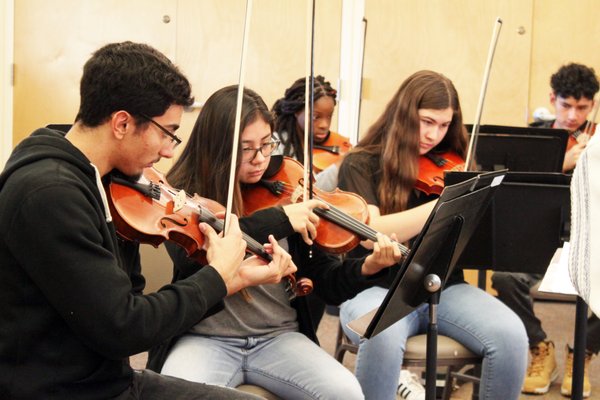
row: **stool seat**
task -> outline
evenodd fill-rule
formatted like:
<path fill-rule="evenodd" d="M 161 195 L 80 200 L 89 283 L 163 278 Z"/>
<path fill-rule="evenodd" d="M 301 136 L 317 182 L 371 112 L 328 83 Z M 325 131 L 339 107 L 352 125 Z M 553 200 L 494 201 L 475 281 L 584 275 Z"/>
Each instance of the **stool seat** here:
<path fill-rule="evenodd" d="M 474 361 L 479 360 L 482 358 L 473 353 L 457 341 L 449 337 L 441 335 L 438 335 L 437 339 L 437 359 L 440 360 L 449 358 L 472 359 Z M 427 334 L 421 334 L 419 335 L 413 336 L 408 339 L 404 356 L 405 359 L 410 360 L 426 359 Z"/>
<path fill-rule="evenodd" d="M 257 395 L 262 397 L 268 400 L 281 400 L 280 398 L 271 392 L 259 386 L 248 384 L 242 384 L 235 389 L 243 392 Z"/>
<path fill-rule="evenodd" d="M 482 357 L 472 352 L 460 343 L 449 337 L 437 334 L 437 352 L 436 361 L 437 367 L 446 367 L 446 378 L 443 392 L 442 399 L 449 400 L 451 395 L 454 379 L 473 382 L 474 386 L 473 399 L 478 398 L 477 393 L 480 380 L 478 376 L 473 376 L 458 372 L 463 367 L 470 365 L 474 365 L 477 375 L 479 374 Z M 405 367 L 425 367 L 427 360 L 426 354 L 427 344 L 427 334 L 421 334 L 410 337 L 407 341 L 402 364 Z M 343 357 L 346 352 L 356 354 L 358 350 L 358 346 L 351 342 L 342 329 L 341 325 L 338 325 L 338 331 L 336 341 L 336 346 L 334 352 L 334 356 L 339 362 L 343 362 Z"/>

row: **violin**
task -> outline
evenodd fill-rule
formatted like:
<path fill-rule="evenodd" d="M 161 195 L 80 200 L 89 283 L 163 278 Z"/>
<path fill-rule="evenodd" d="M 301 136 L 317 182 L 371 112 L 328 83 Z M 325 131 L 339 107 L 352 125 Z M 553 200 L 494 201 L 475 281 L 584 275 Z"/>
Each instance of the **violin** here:
<path fill-rule="evenodd" d="M 352 146 L 347 138 L 335 132 L 330 131 L 323 142 L 313 144 L 313 168 L 316 173 L 320 172 L 332 164 L 334 164 L 340 160 L 347 152 L 351 150 Z"/>
<path fill-rule="evenodd" d="M 226 209 L 217 202 L 197 195 L 191 196 L 182 190 L 175 189 L 168 184 L 162 174 L 154 168 L 145 168 L 140 181 L 136 182 L 117 176 L 112 176 L 107 188 L 108 202 L 117 233 L 126 240 L 136 240 L 156 247 L 166 240 L 172 241 L 184 248 L 188 256 L 202 263 L 206 263 L 205 253 L 202 249 L 205 239 L 197 224 L 205 221 L 218 232 L 223 231 L 223 220 L 216 217 L 215 213 L 221 212 Z M 304 278 L 297 282 L 294 274 L 285 277 L 289 280 L 287 290 L 290 297 L 309 294 L 312 289 L 312 282 L 308 279 Z M 273 259 L 262 245 L 246 234 L 241 233 L 247 244 L 247 251 L 269 261 Z"/>
<path fill-rule="evenodd" d="M 568 152 L 573 146 L 579 143 L 586 143 L 594 133 L 596 128 L 596 124 L 588 121 L 583 125 L 585 125 L 583 130 L 579 129 L 569 135 L 567 143 L 566 151 Z"/>
<path fill-rule="evenodd" d="M 327 192 L 314 188 L 313 197 L 326 203 L 330 209 L 315 208 L 313 211 L 322 218 L 317 228 L 316 244 L 325 251 L 336 254 L 348 252 L 359 244 L 361 240 L 368 240 L 377 241 L 377 232 L 367 225 L 369 215 L 367 205 L 363 198 L 354 193 L 342 191 L 338 189 L 332 192 Z M 298 161 L 288 157 L 272 156 L 271 163 L 281 163 L 275 172 L 253 185 L 245 185 L 242 189 L 242 194 L 245 212 L 248 215 L 258 210 L 274 206 L 291 204 L 302 200 L 303 188 L 303 166 Z M 401 244 L 397 243 L 402 255 L 408 255 L 408 249 Z"/>
<path fill-rule="evenodd" d="M 433 194 L 440 195 L 444 187 L 444 171 L 460 171 L 464 169 L 465 162 L 464 159 L 453 151 L 437 154 L 430 152 L 419 157 L 419 169 L 417 179 L 415 184 L 415 188 L 429 195 Z"/>

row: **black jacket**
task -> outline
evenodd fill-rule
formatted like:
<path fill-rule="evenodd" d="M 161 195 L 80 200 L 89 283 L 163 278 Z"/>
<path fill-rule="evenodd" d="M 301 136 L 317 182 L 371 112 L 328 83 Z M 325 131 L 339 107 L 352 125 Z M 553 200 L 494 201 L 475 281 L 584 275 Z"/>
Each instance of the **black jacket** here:
<path fill-rule="evenodd" d="M 0 398 L 39 399 L 110 399 L 128 390 L 133 374 L 127 358 L 189 329 L 226 295 L 225 283 L 211 266 L 149 295 L 138 295 L 143 287 L 136 244 L 127 243 L 121 253 L 113 225 L 108 221 L 94 170 L 87 158 L 58 132 L 40 128 L 15 148 L 0 179 Z"/>

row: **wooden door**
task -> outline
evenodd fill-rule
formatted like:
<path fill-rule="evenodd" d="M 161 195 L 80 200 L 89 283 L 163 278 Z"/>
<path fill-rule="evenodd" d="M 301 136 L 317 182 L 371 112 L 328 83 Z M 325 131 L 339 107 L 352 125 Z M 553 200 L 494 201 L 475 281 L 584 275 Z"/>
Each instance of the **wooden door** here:
<path fill-rule="evenodd" d="M 529 76 L 529 59 L 531 48 L 531 26 L 532 0 L 510 0 L 499 2 L 472 0 L 445 1 L 441 0 L 414 1 L 410 0 L 367 0 L 365 13 L 368 21 L 364 75 L 365 81 L 362 105 L 360 130 L 362 134 L 380 114 L 403 80 L 418 70 L 429 69 L 442 73 L 453 81 L 459 93 L 465 122 L 472 123 L 475 115 L 495 19 L 501 16 L 504 22 L 499 39 L 492 68 L 481 122 L 489 124 L 523 124 L 528 98 Z M 524 31 L 518 29 L 524 26 Z"/>

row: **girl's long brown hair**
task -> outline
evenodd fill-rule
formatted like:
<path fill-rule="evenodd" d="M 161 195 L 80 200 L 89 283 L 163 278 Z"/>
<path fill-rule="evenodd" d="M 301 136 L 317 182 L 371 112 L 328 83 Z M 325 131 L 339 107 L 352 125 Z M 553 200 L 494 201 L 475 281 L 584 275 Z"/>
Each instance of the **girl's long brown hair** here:
<path fill-rule="evenodd" d="M 189 139 L 182 153 L 167 175 L 168 182 L 174 187 L 184 189 L 187 193 L 199 195 L 216 201 L 223 205 L 227 203 L 227 193 L 231 160 L 238 86 L 232 85 L 221 89 L 211 95 L 202 108 L 193 128 Z M 273 127 L 273 121 L 272 116 L 262 98 L 251 89 L 245 88 L 243 97 L 240 128 L 240 132 L 259 118 L 263 120 Z M 243 204 L 241 194 L 240 185 L 237 181 L 234 185 L 234 211 L 238 216 L 243 214 Z M 236 171 L 236 177 L 241 159 L 241 144 L 237 143 L 239 147 Z"/>
<path fill-rule="evenodd" d="M 464 158 L 467 145 L 466 131 L 463 124 L 461 109 L 457 92 L 451 81 L 443 75 L 432 71 L 419 71 L 405 80 L 387 105 L 385 111 L 368 130 L 366 134 L 358 143 L 353 152 L 362 152 L 380 156 L 381 179 L 378 189 L 379 205 L 382 215 L 405 210 L 411 192 L 414 188 L 418 172 L 420 129 L 419 109 L 443 110 L 449 107 L 453 108 L 453 116 L 445 138 L 431 151 L 440 152 L 452 150 Z"/>

